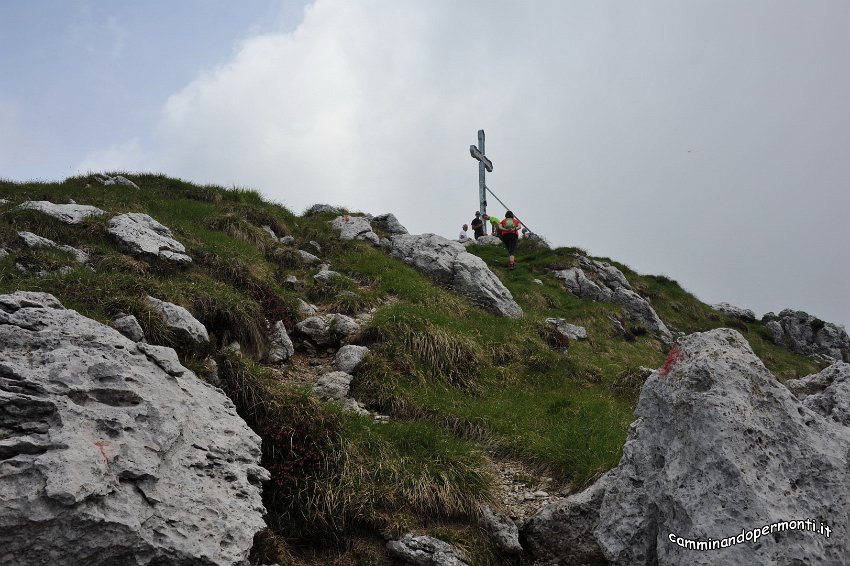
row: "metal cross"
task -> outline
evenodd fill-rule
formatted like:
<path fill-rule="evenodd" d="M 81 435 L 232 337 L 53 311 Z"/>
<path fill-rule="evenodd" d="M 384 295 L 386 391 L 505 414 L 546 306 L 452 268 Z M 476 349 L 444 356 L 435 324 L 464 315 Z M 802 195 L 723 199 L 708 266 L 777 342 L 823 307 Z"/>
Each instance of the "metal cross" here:
<path fill-rule="evenodd" d="M 472 157 L 479 161 L 479 188 L 480 210 L 482 215 L 486 214 L 486 195 L 485 170 L 492 173 L 493 169 L 492 163 L 485 155 L 485 135 L 483 130 L 478 130 L 478 148 L 474 145 L 470 145 L 470 153 Z"/>

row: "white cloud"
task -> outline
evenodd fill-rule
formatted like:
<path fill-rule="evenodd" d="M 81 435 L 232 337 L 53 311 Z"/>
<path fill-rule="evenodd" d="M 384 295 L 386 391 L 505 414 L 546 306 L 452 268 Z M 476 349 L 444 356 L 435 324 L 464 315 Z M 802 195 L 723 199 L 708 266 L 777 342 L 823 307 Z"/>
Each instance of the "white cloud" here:
<path fill-rule="evenodd" d="M 392 210 L 413 231 L 434 231 L 451 237 L 477 207 L 477 169 L 467 150 L 481 127 L 488 132 L 487 152 L 496 165 L 488 184 L 533 227 L 559 244 L 574 244 L 633 264 L 640 271 L 667 272 L 709 300 L 731 300 L 763 311 L 797 305 L 828 317 L 834 307 L 850 321 L 850 305 L 844 297 L 819 298 L 805 276 L 788 272 L 796 261 L 817 278 L 849 279 L 848 267 L 835 267 L 821 241 L 843 241 L 850 169 L 839 148 L 847 148 L 850 118 L 845 105 L 850 89 L 845 71 L 849 44 L 837 17 L 808 18 L 807 6 L 790 2 L 785 11 L 772 10 L 772 3 L 654 3 L 644 6 L 590 2 L 424 1 L 316 0 L 294 33 L 267 33 L 247 39 L 228 62 L 196 79 L 166 101 L 150 148 L 118 147 L 87 159 L 87 166 L 149 168 L 198 181 L 252 186 L 298 210 L 320 200 L 378 213 Z M 782 280 L 777 292 L 766 294 L 761 285 Z"/>

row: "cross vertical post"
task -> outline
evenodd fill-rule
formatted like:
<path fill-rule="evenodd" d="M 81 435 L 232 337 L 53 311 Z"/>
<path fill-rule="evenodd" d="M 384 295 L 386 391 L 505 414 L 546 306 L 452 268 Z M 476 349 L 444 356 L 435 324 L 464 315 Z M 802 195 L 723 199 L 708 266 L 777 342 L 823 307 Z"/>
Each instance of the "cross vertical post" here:
<path fill-rule="evenodd" d="M 480 211 L 482 215 L 486 214 L 486 194 L 485 171 L 493 172 L 492 162 L 485 156 L 485 135 L 484 130 L 478 130 L 478 146 L 470 145 L 470 153 L 473 158 L 479 161 L 479 189 Z"/>

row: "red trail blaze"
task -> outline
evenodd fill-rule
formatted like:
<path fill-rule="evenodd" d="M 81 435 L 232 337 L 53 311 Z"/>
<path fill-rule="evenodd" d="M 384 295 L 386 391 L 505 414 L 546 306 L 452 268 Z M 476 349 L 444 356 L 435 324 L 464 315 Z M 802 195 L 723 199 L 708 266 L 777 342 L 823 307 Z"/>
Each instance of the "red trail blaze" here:
<path fill-rule="evenodd" d="M 675 346 L 670 351 L 664 363 L 658 371 L 661 377 L 664 378 L 668 375 L 673 368 L 684 356 L 682 350 Z"/>
<path fill-rule="evenodd" d="M 108 457 L 104 450 L 104 446 L 108 446 L 111 445 L 111 442 L 105 441 L 99 441 L 95 443 L 98 448 L 107 465 L 108 469 L 111 465 Z"/>

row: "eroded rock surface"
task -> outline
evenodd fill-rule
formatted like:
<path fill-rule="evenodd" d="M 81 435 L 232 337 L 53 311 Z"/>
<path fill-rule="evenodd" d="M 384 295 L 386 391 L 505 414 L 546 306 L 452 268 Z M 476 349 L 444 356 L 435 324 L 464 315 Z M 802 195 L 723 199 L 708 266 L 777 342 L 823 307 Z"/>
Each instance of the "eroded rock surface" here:
<path fill-rule="evenodd" d="M 69 204 L 57 204 L 47 201 L 27 201 L 18 206 L 19 208 L 33 210 L 40 212 L 68 224 L 79 224 L 88 217 L 106 214 L 104 210 L 89 205 Z"/>
<path fill-rule="evenodd" d="M 287 332 L 283 321 L 277 321 L 271 328 L 269 337 L 270 346 L 268 356 L 269 363 L 280 363 L 289 359 L 295 352 L 294 346 Z"/>
<path fill-rule="evenodd" d="M 207 330 L 204 325 L 193 316 L 188 310 L 181 306 L 149 296 L 145 300 L 162 318 L 166 325 L 180 343 L 188 349 L 193 350 L 204 350 L 209 344 L 210 340 Z"/>
<path fill-rule="evenodd" d="M 753 310 L 732 305 L 726 302 L 722 302 L 711 306 L 716 311 L 738 318 L 747 322 L 753 322 L 756 320 L 756 316 Z"/>
<path fill-rule="evenodd" d="M 404 227 L 392 213 L 389 213 L 376 216 L 372 219 L 371 224 L 391 234 L 407 234 L 408 230 Z"/>
<path fill-rule="evenodd" d="M 683 337 L 663 368 L 652 374 L 644 385 L 620 463 L 608 476 L 593 537 L 607 560 L 617 565 L 674 564 L 712 565 L 739 564 L 840 564 L 850 555 L 850 540 L 835 531 L 850 522 L 850 491 L 844 488 L 850 481 L 850 430 L 804 405 L 770 374 L 740 334 L 727 328 Z M 719 541 L 753 529 L 789 521 L 814 520 L 830 526 L 834 535 L 778 526 L 755 542 L 747 541 L 710 550 L 695 550 L 681 547 L 678 541 Z"/>
<path fill-rule="evenodd" d="M 501 552 L 509 554 L 517 554 L 522 553 L 523 549 L 519 541 L 519 531 L 517 526 L 511 518 L 495 510 L 487 504 L 481 507 L 481 525 L 490 538 L 496 548 Z"/>
<path fill-rule="evenodd" d="M 584 327 L 568 323 L 564 318 L 548 318 L 544 321 L 546 325 L 551 327 L 560 335 L 568 340 L 587 339 L 587 332 Z"/>
<path fill-rule="evenodd" d="M 448 287 L 490 312 L 502 316 L 517 318 L 523 316 L 523 311 L 513 298 L 510 292 L 490 270 L 482 259 L 467 252 L 461 244 L 433 234 L 421 235 L 395 235 L 391 240 L 390 255 L 404 261 L 433 281 Z"/>
<path fill-rule="evenodd" d="M 269 476 L 259 465 L 261 440 L 243 422 L 228 398 L 187 370 L 166 372 L 152 356 L 115 330 L 64 308 L 52 295 L 20 292 L 0 297 L 0 502 L 0 563 L 24 566 L 49 564 L 236 565 L 246 561 L 255 533 L 264 527 L 260 483 Z"/>
<path fill-rule="evenodd" d="M 807 407 L 821 415 L 837 423 L 850 427 L 850 363 L 837 362 L 818 373 L 798 379 L 789 380 L 785 382 L 786 387 Z"/>
<path fill-rule="evenodd" d="M 766 314 L 766 326 L 771 333 L 775 342 L 794 352 L 806 355 L 820 355 L 837 361 L 850 362 L 850 337 L 843 326 L 821 320 L 803 311 L 795 311 L 791 309 L 785 309 L 775 318 Z"/>
<path fill-rule="evenodd" d="M 363 216 L 339 216 L 330 222 L 331 227 L 339 232 L 340 239 L 345 240 L 366 240 L 376 245 L 379 243 L 379 236 L 375 234 L 371 227 L 370 218 Z"/>
<path fill-rule="evenodd" d="M 642 297 L 633 290 L 622 272 L 610 264 L 580 256 L 578 256 L 580 267 L 572 267 L 567 269 L 555 271 L 554 276 L 564 282 L 568 290 L 575 295 L 582 298 L 607 302 L 622 306 L 627 316 L 631 319 L 649 329 L 657 332 L 668 339 L 673 335 L 659 317 L 647 300 Z M 586 274 L 590 273 L 592 277 Z"/>
<path fill-rule="evenodd" d="M 148 215 L 140 213 L 127 213 L 111 218 L 108 224 L 107 233 L 117 240 L 119 244 L 133 254 L 163 259 L 180 263 L 188 263 L 192 261 L 186 253 L 185 247 L 175 239 L 169 229 Z"/>
<path fill-rule="evenodd" d="M 369 347 L 354 345 L 344 345 L 336 353 L 333 364 L 338 370 L 352 374 L 365 358 L 369 351 Z"/>
<path fill-rule="evenodd" d="M 387 543 L 387 550 L 391 556 L 405 561 L 416 566 L 468 566 L 465 554 L 460 550 L 445 541 L 424 535 L 418 536 L 409 533 Z"/>
<path fill-rule="evenodd" d="M 35 249 L 54 249 L 70 253 L 74 256 L 77 262 L 83 264 L 88 263 L 90 257 L 85 251 L 66 245 L 59 244 L 49 239 L 37 235 L 30 232 L 23 231 L 18 233 L 18 235 L 27 247 Z"/>

